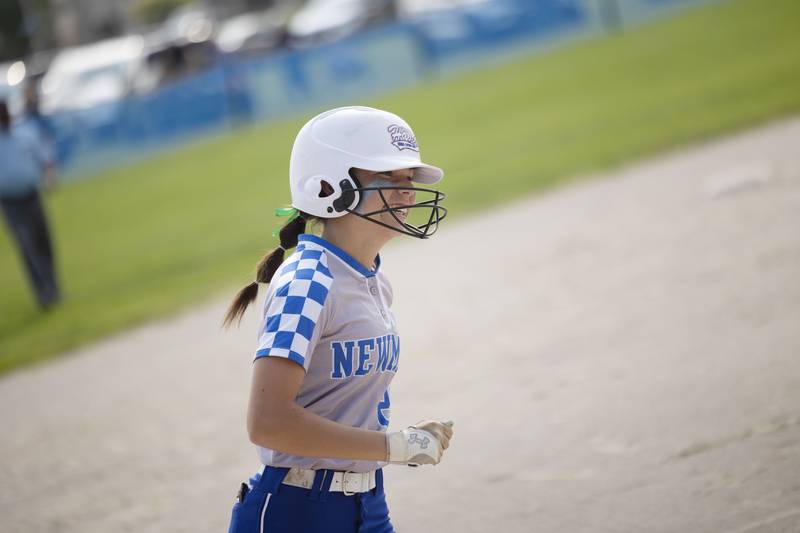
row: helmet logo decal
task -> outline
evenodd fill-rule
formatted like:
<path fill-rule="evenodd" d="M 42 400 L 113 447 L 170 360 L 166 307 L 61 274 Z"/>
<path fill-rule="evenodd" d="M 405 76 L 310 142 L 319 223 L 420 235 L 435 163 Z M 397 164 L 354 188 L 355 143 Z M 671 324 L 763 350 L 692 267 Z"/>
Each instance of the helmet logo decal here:
<path fill-rule="evenodd" d="M 395 146 L 399 150 L 409 149 L 418 152 L 419 150 L 416 140 L 412 132 L 408 129 L 402 126 L 395 124 L 393 124 L 388 127 L 388 131 L 391 137 L 391 144 Z"/>

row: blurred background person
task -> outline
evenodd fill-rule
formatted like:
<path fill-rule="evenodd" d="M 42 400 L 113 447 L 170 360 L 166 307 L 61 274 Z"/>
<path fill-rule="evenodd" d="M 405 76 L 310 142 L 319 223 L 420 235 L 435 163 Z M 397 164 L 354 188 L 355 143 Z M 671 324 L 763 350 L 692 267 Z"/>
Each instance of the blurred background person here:
<path fill-rule="evenodd" d="M 24 120 L 32 122 L 41 138 L 40 140 L 50 146 L 54 145 L 56 133 L 50 119 L 41 113 L 40 106 L 41 97 L 40 92 L 40 86 L 42 74 L 32 76 L 28 76 L 25 81 L 24 90 Z"/>
<path fill-rule="evenodd" d="M 60 301 L 60 292 L 57 281 L 52 242 L 40 192 L 41 184 L 51 189 L 55 183 L 55 170 L 51 150 L 36 128 L 28 125 L 13 125 L 6 101 L 0 101 L 0 179 L 0 206 L 10 232 L 17 245 L 39 305 L 45 311 Z"/>

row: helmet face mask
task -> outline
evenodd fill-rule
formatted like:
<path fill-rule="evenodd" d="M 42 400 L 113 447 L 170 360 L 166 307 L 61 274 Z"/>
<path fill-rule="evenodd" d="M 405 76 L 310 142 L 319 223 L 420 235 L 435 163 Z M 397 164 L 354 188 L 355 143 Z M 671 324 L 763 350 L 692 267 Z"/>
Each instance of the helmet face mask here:
<path fill-rule="evenodd" d="M 383 185 L 379 186 L 358 187 L 357 191 L 361 194 L 362 199 L 371 193 L 378 194 L 381 200 L 382 206 L 377 209 L 364 212 L 358 204 L 355 209 L 347 209 L 347 212 L 379 225 L 409 236 L 424 239 L 429 237 L 437 231 L 438 225 L 447 215 L 447 209 L 440 204 L 446 197 L 444 193 L 438 190 L 406 186 Z M 391 205 L 387 196 L 387 191 L 412 191 L 416 194 L 428 195 L 429 199 L 407 204 Z M 386 223 L 378 217 L 385 213 L 391 214 L 393 223 Z"/>

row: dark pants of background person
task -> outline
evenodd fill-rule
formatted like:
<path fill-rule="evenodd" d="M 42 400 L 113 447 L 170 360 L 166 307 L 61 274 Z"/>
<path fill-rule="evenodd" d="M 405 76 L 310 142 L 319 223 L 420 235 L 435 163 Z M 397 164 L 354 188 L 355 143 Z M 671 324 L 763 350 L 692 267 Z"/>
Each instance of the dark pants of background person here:
<path fill-rule="evenodd" d="M 23 196 L 14 198 L 6 197 L 0 198 L 0 206 L 7 224 L 22 256 L 29 279 L 34 290 L 40 307 L 47 308 L 56 303 L 60 298 L 60 292 L 57 283 L 54 262 L 54 256 L 46 217 L 39 192 L 35 190 Z"/>

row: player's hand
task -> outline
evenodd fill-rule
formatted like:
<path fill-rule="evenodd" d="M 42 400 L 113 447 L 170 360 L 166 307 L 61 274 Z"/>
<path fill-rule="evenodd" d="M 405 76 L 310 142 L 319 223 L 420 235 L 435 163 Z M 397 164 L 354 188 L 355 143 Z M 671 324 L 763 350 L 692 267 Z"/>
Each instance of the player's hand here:
<path fill-rule="evenodd" d="M 387 434 L 387 442 L 388 462 L 398 464 L 407 464 L 413 466 L 425 464 L 438 464 L 444 450 L 449 444 L 449 440 L 452 435 L 451 423 L 443 423 L 435 421 L 422 421 L 416 425 L 397 432 Z"/>
<path fill-rule="evenodd" d="M 423 420 L 413 425 L 412 427 L 426 431 L 434 435 L 439 441 L 444 451 L 449 447 L 449 442 L 453 435 L 453 421 L 448 421 L 442 422 L 434 420 Z"/>

